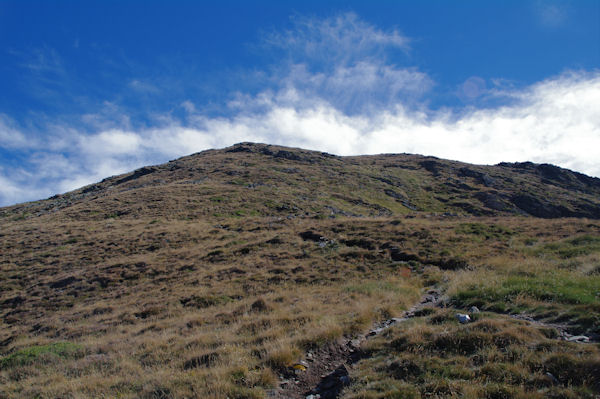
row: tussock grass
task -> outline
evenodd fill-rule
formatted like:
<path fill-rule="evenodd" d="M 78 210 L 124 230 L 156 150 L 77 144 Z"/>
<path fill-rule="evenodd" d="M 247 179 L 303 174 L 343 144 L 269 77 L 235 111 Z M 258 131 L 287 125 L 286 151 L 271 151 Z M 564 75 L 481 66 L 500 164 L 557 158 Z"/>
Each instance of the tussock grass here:
<path fill-rule="evenodd" d="M 556 253 L 556 248 L 572 247 L 597 242 L 593 235 L 583 235 L 578 237 L 515 247 L 512 257 L 505 255 L 491 258 L 473 270 L 462 271 L 456 274 L 450 283 L 448 291 L 454 303 L 465 308 L 474 305 L 490 310 L 509 313 L 527 313 L 550 322 L 567 322 L 575 333 L 587 331 L 596 332 L 600 330 L 600 277 L 594 273 L 600 252 L 589 248 L 566 259 Z"/>
<path fill-rule="evenodd" d="M 282 219 L 274 217 L 208 218 L 193 216 L 191 220 L 163 217 L 131 218 L 126 215 L 89 223 L 59 214 L 4 224 L 0 244 L 0 343 L 0 363 L 0 396 L 9 398 L 34 397 L 204 397 L 208 398 L 263 397 L 277 382 L 277 373 L 303 357 L 305 351 L 364 331 L 375 321 L 397 316 L 420 298 L 424 287 L 447 288 L 452 300 L 464 306 L 486 294 L 482 308 L 503 303 L 507 311 L 529 311 L 539 315 L 556 312 L 549 320 L 568 316 L 584 333 L 597 325 L 598 301 L 594 295 L 598 254 L 592 250 L 566 259 L 550 251 L 544 256 L 540 248 L 575 237 L 597 234 L 597 228 L 578 220 L 545 221 L 516 218 L 366 218 Z M 481 385 L 462 382 L 481 379 L 492 396 L 504 389 L 500 377 L 521 378 L 509 359 L 527 360 L 537 346 L 541 353 L 564 353 L 553 344 L 551 330 L 537 333 L 501 320 L 479 320 L 469 329 L 462 329 L 449 313 L 427 315 L 428 323 L 408 322 L 411 333 L 390 335 L 394 357 L 394 375 L 378 366 L 365 374 L 366 382 L 353 394 L 371 397 L 409 396 L 428 392 L 439 395 L 483 395 Z M 72 352 L 40 354 L 20 364 L 15 360 L 35 347 L 60 348 L 61 342 L 78 349 Z M 414 365 L 435 377 L 420 385 L 409 379 L 395 378 Z M 577 353 L 576 370 L 588 370 L 597 352 Z M 507 365 L 505 370 L 473 365 L 480 355 Z M 458 257 L 467 261 L 464 269 L 442 269 L 437 265 Z M 393 261 L 392 247 L 420 260 Z M 324 237 L 327 243 L 302 239 L 301 233 L 310 230 Z M 223 201 L 211 201 L 215 208 L 240 199 L 223 195 Z M 474 290 L 476 295 L 458 300 L 460 294 Z M 524 390 L 510 383 L 507 387 L 518 394 Z M 588 380 L 572 382 L 586 390 Z M 542 296 L 536 289 L 543 282 L 546 296 Z M 458 338 L 442 331 L 460 331 Z M 558 386 L 546 392 L 561 392 Z"/>
<path fill-rule="evenodd" d="M 343 398 L 380 398 L 441 396 L 446 397 L 495 398 L 558 397 L 568 392 L 568 396 L 593 398 L 600 387 L 600 353 L 596 346 L 589 345 L 583 346 L 547 338 L 538 326 L 490 313 L 477 314 L 477 320 L 470 324 L 461 325 L 453 317 L 454 312 L 443 310 L 432 315 L 415 319 L 394 327 L 368 343 L 369 358 L 360 362 L 352 373 L 357 383 L 344 392 Z M 556 379 L 557 383 L 545 373 L 551 373 Z"/>

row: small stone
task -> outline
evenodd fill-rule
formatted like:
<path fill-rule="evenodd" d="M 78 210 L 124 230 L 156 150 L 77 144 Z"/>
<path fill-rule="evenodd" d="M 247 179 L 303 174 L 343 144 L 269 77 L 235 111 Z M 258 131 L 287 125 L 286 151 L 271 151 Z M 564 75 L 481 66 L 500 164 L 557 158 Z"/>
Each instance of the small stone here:
<path fill-rule="evenodd" d="M 466 314 L 462 314 L 458 313 L 460 314 L 456 314 L 456 317 L 461 324 L 469 323 L 471 320 L 470 316 Z"/>
<path fill-rule="evenodd" d="M 472 306 L 469 310 L 469 312 L 474 314 L 475 313 L 480 313 L 480 311 L 476 306 Z"/>
<path fill-rule="evenodd" d="M 567 338 L 566 340 L 570 342 L 585 342 L 585 343 L 589 342 L 589 337 L 581 335 L 577 336 L 572 336 Z"/>
<path fill-rule="evenodd" d="M 292 369 L 296 372 L 299 372 L 306 371 L 307 367 L 303 364 L 299 363 L 292 365 Z"/>
<path fill-rule="evenodd" d="M 546 372 L 545 375 L 555 384 L 559 384 L 559 382 L 557 378 L 552 374 L 550 372 Z"/>

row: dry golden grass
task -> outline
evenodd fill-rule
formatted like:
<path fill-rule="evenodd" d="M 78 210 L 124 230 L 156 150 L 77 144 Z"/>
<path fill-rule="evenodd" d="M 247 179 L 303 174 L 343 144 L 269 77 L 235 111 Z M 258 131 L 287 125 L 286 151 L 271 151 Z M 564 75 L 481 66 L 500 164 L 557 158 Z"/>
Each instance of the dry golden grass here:
<path fill-rule="evenodd" d="M 41 355 L 10 366 L 6 362 L 0 373 L 1 393 L 7 397 L 262 397 L 277 381 L 276 373 L 302 357 L 305 351 L 365 330 L 374 321 L 397 315 L 418 299 L 423 285 L 447 286 L 450 296 L 475 282 L 492 285 L 519 271 L 540 276 L 550 267 L 575 275 L 588 273 L 598 254 L 586 254 L 576 259 L 582 264 L 574 269 L 561 269 L 565 260 L 549 260 L 532 253 L 523 242 L 535 237 L 539 245 L 582 234 L 598 234 L 597 225 L 579 220 L 546 221 L 519 218 L 511 219 L 334 219 L 330 220 L 261 218 L 183 221 L 179 220 L 116 219 L 95 223 L 54 221 L 48 216 L 33 220 L 6 224 L 2 241 L 2 300 L 4 304 L 1 328 L 5 359 L 38 346 L 61 342 L 77 345 L 74 353 Z M 467 260 L 467 269 L 444 269 L 426 264 L 458 258 Z M 500 226 L 508 232 L 485 238 L 470 230 L 474 226 Z M 390 248 L 400 248 L 403 252 L 417 256 L 420 261 L 396 262 L 390 258 Z M 311 230 L 326 238 L 325 243 L 302 239 L 299 234 Z M 426 337 L 436 326 L 416 333 Z"/>
<path fill-rule="evenodd" d="M 446 291 L 452 304 L 466 306 L 483 294 L 488 296 L 480 307 L 499 312 L 525 311 L 548 320 L 567 319 L 581 332 L 597 329 L 600 303 L 597 296 L 600 223 L 585 219 L 546 220 L 514 216 L 515 207 L 502 211 L 489 209 L 474 193 L 509 196 L 524 187 L 531 192 L 544 187 L 545 194 L 575 213 L 582 204 L 598 204 L 594 190 L 576 195 L 561 185 L 545 186 L 534 172 L 515 173 L 509 167 L 468 167 L 493 175 L 497 187 L 489 188 L 476 175 L 464 175 L 463 164 L 435 159 L 436 171 L 424 171 L 421 164 L 432 159 L 415 156 L 382 156 L 344 159 L 311 152 L 294 151 L 299 161 L 268 155 L 260 149 L 249 152 L 211 151 L 156 167 L 152 173 L 116 177 L 62 196 L 0 210 L 0 398 L 82 398 L 87 397 L 156 398 L 262 398 L 278 381 L 278 372 L 305 356 L 306 351 L 365 331 L 373 322 L 398 315 L 421 297 L 423 289 L 433 286 Z M 457 383 L 465 397 L 481 395 L 481 387 L 464 382 L 436 382 L 427 392 L 453 392 Z M 466 381 L 475 373 L 464 355 L 455 355 L 447 370 Z M 442 325 L 413 325 L 413 334 L 440 340 Z M 400 384 L 381 370 L 369 376 L 375 384 Z M 504 324 L 501 328 L 525 341 L 542 339 Z M 491 347 L 481 348 L 490 363 L 503 353 Z M 598 354 L 592 350 L 578 355 L 583 365 Z M 549 296 L 539 295 L 535 284 L 549 289 Z M 421 388 L 404 381 L 407 394 Z M 462 216 L 441 216 L 442 211 Z M 272 152 L 288 150 L 270 146 Z M 519 372 L 508 366 L 507 374 Z M 474 218 L 468 214 L 492 215 Z"/>
<path fill-rule="evenodd" d="M 474 323 L 463 325 L 459 324 L 454 317 L 455 311 L 440 310 L 427 317 L 418 317 L 388 330 L 381 336 L 367 343 L 368 358 L 358 363 L 352 374 L 355 384 L 344 391 L 343 398 L 355 399 L 445 397 L 486 398 L 545 398 L 549 397 L 594 398 L 600 388 L 600 353 L 597 346 L 572 343 L 549 338 L 547 328 L 534 324 L 491 313 L 476 314 Z"/>

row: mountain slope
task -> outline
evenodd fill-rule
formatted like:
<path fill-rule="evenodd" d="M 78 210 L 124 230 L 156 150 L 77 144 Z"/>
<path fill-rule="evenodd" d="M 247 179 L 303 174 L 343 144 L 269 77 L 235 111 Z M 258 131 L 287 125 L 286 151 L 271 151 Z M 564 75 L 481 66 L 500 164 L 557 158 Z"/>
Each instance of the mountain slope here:
<path fill-rule="evenodd" d="M 319 394 L 349 398 L 436 397 L 507 398 L 590 397 L 600 394 L 600 348 L 600 234 L 598 180 L 549 165 L 517 164 L 478 166 L 413 155 L 338 157 L 318 152 L 243 142 L 227 149 L 206 151 L 157 166 L 150 166 L 45 200 L 0 209 L 0 397 L 13 398 L 305 398 L 312 390 L 332 386 Z M 481 310 L 470 324 L 459 324 L 455 314 L 468 312 L 472 305 Z M 318 382 L 320 375 L 346 369 L 341 375 Z M 394 316 L 411 316 L 393 324 Z M 404 313 L 419 302 L 417 310 Z"/>
<path fill-rule="evenodd" d="M 267 216 L 392 216 L 422 211 L 463 215 L 531 215 L 544 218 L 567 217 L 600 218 L 600 180 L 551 165 L 526 163 L 479 166 L 415 155 L 385 155 L 350 157 L 340 157 L 318 152 L 252 143 L 241 143 L 223 150 L 211 150 L 178 159 L 162 165 L 141 168 L 131 173 L 106 179 L 101 182 L 51 199 L 3 209 L 0 216 L 25 217 L 64 209 L 64 217 L 86 220 L 125 215 L 134 216 L 202 217 L 244 215 Z"/>

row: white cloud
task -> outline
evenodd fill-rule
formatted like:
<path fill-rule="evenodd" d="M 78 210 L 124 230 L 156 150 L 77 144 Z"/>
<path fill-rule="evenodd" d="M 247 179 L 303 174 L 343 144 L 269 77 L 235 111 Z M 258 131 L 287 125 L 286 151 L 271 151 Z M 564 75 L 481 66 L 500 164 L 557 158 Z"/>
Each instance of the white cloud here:
<path fill-rule="evenodd" d="M 28 200 L 38 199 L 44 197 L 48 191 L 48 187 L 43 185 L 37 185 L 35 178 L 31 173 L 19 168 L 11 168 L 10 174 L 6 174 L 5 168 L 0 167 L 0 204 L 7 205 Z"/>
<path fill-rule="evenodd" d="M 14 121 L 6 115 L 0 113 L 0 148 L 20 148 L 25 147 L 31 144 L 23 133 L 19 131 L 18 127 Z"/>
<path fill-rule="evenodd" d="M 399 106 L 376 114 L 348 115 L 325 101 L 318 101 L 310 108 L 303 97 L 296 98 L 298 107 L 291 102 L 279 105 L 277 94 L 263 93 L 261 100 L 270 105 L 267 110 L 258 112 L 240 112 L 229 118 L 210 118 L 197 114 L 195 126 L 185 126 L 175 121 L 166 126 L 136 130 L 107 129 L 90 135 L 73 134 L 71 141 L 76 144 L 67 158 L 56 151 L 39 155 L 32 161 L 33 169 L 26 178 L 10 179 L 4 174 L 1 200 L 5 204 L 18 200 L 30 199 L 42 192 L 48 195 L 97 181 L 107 176 L 128 171 L 140 166 L 159 162 L 210 148 L 224 147 L 241 141 L 252 141 L 295 146 L 345 155 L 407 152 L 424 154 L 482 164 L 493 164 L 503 161 L 521 161 L 548 162 L 600 177 L 600 117 L 597 110 L 600 101 L 600 73 L 568 73 L 517 91 L 504 91 L 500 95 L 514 98 L 514 104 L 490 109 L 474 110 L 462 114 L 450 110 L 438 111 L 416 110 Z"/>
<path fill-rule="evenodd" d="M 188 100 L 187 100 L 185 101 L 184 101 L 180 104 L 182 108 L 184 108 L 186 112 L 190 113 L 194 113 L 196 110 L 194 103 Z"/>
<path fill-rule="evenodd" d="M 559 3 L 555 1 L 544 0 L 536 2 L 534 6 L 534 13 L 538 21 L 543 27 L 550 28 L 557 28 L 561 26 L 566 22 L 568 15 L 568 10 L 567 5 L 563 2 Z"/>
<path fill-rule="evenodd" d="M 312 106 L 317 102 L 323 100 L 345 112 L 353 114 L 368 112 L 374 109 L 393 106 L 399 102 L 410 103 L 422 97 L 433 85 L 431 79 L 425 74 L 413 68 L 399 68 L 377 62 L 360 62 L 347 66 L 339 66 L 328 72 L 311 73 L 305 64 L 294 65 L 289 74 L 281 79 L 284 88 L 279 91 L 277 100 L 279 104 L 286 103 L 299 106 L 298 100 L 303 100 L 308 106 Z M 264 92 L 262 102 L 264 102 Z"/>
<path fill-rule="evenodd" d="M 129 87 L 136 91 L 144 93 L 157 93 L 160 91 L 157 87 L 150 83 L 134 79 L 129 82 Z"/>
<path fill-rule="evenodd" d="M 276 32 L 266 36 L 264 41 L 269 45 L 287 50 L 289 58 L 302 60 L 302 62 L 323 61 L 330 63 L 334 61 L 336 65 L 347 64 L 368 58 L 383 57 L 386 49 L 395 48 L 405 52 L 409 50 L 410 40 L 397 30 L 383 31 L 363 21 L 355 13 L 346 13 L 329 18 L 321 19 L 302 17 L 293 18 L 294 28 L 282 33 Z"/>
<path fill-rule="evenodd" d="M 409 50 L 409 39 L 396 30 L 383 31 L 359 19 L 356 14 L 348 13 L 325 19 L 315 19 L 299 17 L 294 19 L 294 29 L 283 33 L 275 33 L 266 37 L 265 43 L 271 48 L 286 50 L 286 58 L 279 62 L 283 64 L 273 72 L 272 80 L 279 88 L 278 102 L 291 100 L 298 107 L 297 99 L 302 98 L 311 106 L 318 100 L 324 100 L 346 113 L 356 114 L 378 108 L 391 106 L 399 101 L 408 102 L 419 98 L 431 89 L 433 82 L 427 75 L 413 67 L 398 66 L 388 60 L 399 49 L 404 60 Z"/>
<path fill-rule="evenodd" d="M 107 157 L 134 154 L 139 151 L 142 144 L 142 137 L 137 133 L 115 129 L 104 131 L 97 134 L 89 136 L 82 136 L 79 144 L 82 151 L 91 155 L 95 155 Z"/>
<path fill-rule="evenodd" d="M 186 113 L 182 121 L 168 113 L 153 115 L 154 126 L 135 127 L 124 110 L 109 101 L 97 112 L 81 116 L 79 125 L 56 122 L 47 125 L 47 136 L 42 141 L 6 116 L 0 114 L 0 147 L 17 151 L 24 148 L 34 151 L 27 164 L 0 170 L 0 205 L 35 199 L 76 188 L 111 175 L 127 172 L 143 165 L 154 164 L 202 150 L 227 146 L 244 140 L 301 147 L 343 155 L 387 153 L 417 153 L 481 164 L 493 164 L 503 161 L 521 161 L 548 162 L 600 177 L 600 75 L 599 71 L 566 73 L 520 89 L 506 85 L 501 79 L 492 81 L 494 89 L 487 89 L 484 81 L 476 77 L 467 80 L 460 89 L 465 97 L 474 98 L 483 95 L 501 100 L 504 105 L 482 109 L 477 108 L 432 110 L 426 107 L 426 95 L 435 84 L 426 74 L 413 67 L 404 67 L 387 63 L 385 53 L 390 47 L 407 52 L 408 40 L 395 31 L 383 32 L 361 21 L 352 13 L 325 20 L 298 19 L 295 31 L 269 37 L 269 42 L 289 51 L 295 55 L 274 72 L 272 77 L 278 84 L 257 94 L 237 93 L 228 104 L 230 115 L 226 117 L 208 117 L 189 100 L 179 103 Z M 323 55 L 331 52 L 329 62 Z"/>

